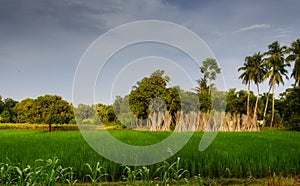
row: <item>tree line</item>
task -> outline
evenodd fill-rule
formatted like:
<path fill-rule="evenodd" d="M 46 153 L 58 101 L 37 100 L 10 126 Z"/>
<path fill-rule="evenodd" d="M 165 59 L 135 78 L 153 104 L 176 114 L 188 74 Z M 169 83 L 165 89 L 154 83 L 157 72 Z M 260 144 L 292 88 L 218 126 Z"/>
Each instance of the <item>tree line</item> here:
<path fill-rule="evenodd" d="M 223 110 L 227 113 L 240 116 L 244 114 L 248 117 L 252 117 L 257 121 L 263 121 L 261 125 L 270 127 L 277 126 L 285 126 L 295 130 L 300 130 L 300 40 L 298 39 L 292 43 L 290 47 L 282 46 L 277 42 L 270 44 L 267 51 L 263 53 L 259 52 L 245 58 L 244 65 L 237 69 L 241 73 L 240 78 L 244 84 L 247 84 L 247 91 L 243 90 L 230 89 L 225 92 L 217 90 L 214 84 L 217 76 L 221 71 L 215 59 L 211 58 L 205 59 L 199 69 L 202 77 L 197 80 L 197 86 L 188 91 L 183 90 L 178 86 L 171 87 L 169 84 L 170 78 L 164 74 L 164 70 L 159 69 L 153 72 L 149 77 L 145 77 L 134 86 L 129 94 L 123 97 L 117 96 L 113 104 L 107 105 L 100 103 L 92 105 L 79 104 L 77 108 L 57 95 L 48 95 L 40 96 L 35 99 L 27 98 L 19 102 L 9 98 L 3 99 L 0 95 L 0 123 L 27 123 L 48 124 L 51 131 L 51 124 L 70 124 L 74 123 L 85 124 L 98 124 L 101 122 L 122 127 L 128 127 L 149 125 L 147 118 L 148 118 L 154 113 L 167 112 L 170 117 L 170 124 L 173 129 L 176 125 L 176 115 L 179 111 L 188 112 L 193 111 L 205 113 L 209 113 Z M 280 95 L 280 99 L 275 99 L 274 93 L 276 85 L 284 84 L 284 78 L 289 79 L 287 68 L 294 62 L 292 73 L 289 75 L 295 79 L 295 84 Z M 268 92 L 260 93 L 259 85 L 264 81 L 268 81 L 270 86 Z M 256 96 L 251 90 L 250 86 L 253 82 L 257 88 Z"/>
<path fill-rule="evenodd" d="M 291 66 L 291 62 L 294 62 L 294 65 L 291 76 L 295 79 L 294 89 L 287 90 L 286 93 L 293 92 L 297 92 L 296 88 L 300 86 L 300 41 L 298 38 L 296 41 L 292 42 L 290 47 L 285 46 L 281 46 L 277 41 L 269 45 L 268 46 L 268 51 L 264 52 L 265 53 L 258 52 L 252 55 L 246 57 L 243 66 L 238 69 L 238 71 L 243 71 L 239 78 L 242 79 L 243 83 L 248 85 L 248 89 L 247 94 L 248 94 L 247 103 L 247 113 L 248 117 L 251 114 L 255 117 L 257 117 L 258 104 L 260 93 L 259 85 L 264 81 L 268 81 L 269 85 L 269 89 L 266 96 L 263 114 L 263 119 L 265 124 L 267 111 L 268 110 L 269 97 L 271 93 L 272 101 L 270 127 L 272 127 L 275 121 L 275 94 L 274 96 L 275 89 L 275 85 L 284 85 L 284 78 L 289 79 L 287 67 Z M 252 81 L 257 87 L 257 98 L 255 104 L 253 113 L 250 112 L 250 85 Z M 297 118 L 297 113 L 292 116 Z"/>
<path fill-rule="evenodd" d="M 0 95 L 0 123 L 28 123 L 45 124 L 49 124 L 49 131 L 53 130 L 52 129 L 51 124 L 62 124 L 69 123 L 73 120 L 74 116 L 71 104 L 64 100 L 63 100 L 61 96 L 53 95 L 43 95 L 45 96 L 40 96 L 35 99 L 27 98 L 19 102 L 9 98 L 2 100 L 2 97 Z"/>

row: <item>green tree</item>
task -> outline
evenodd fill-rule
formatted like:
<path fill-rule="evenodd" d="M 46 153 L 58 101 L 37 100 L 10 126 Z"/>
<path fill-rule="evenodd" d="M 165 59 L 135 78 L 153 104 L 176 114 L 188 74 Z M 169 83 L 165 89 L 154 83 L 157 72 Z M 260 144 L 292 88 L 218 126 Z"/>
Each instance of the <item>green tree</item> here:
<path fill-rule="evenodd" d="M 254 69 L 253 57 L 251 56 L 247 56 L 245 59 L 245 61 L 242 67 L 238 68 L 238 71 L 242 71 L 242 73 L 239 77 L 239 79 L 242 79 L 242 83 L 245 84 L 247 84 L 248 88 L 247 89 L 247 96 L 248 94 L 247 101 L 247 116 L 251 115 L 250 114 L 250 104 L 249 106 L 250 100 L 250 88 L 251 82 L 254 78 L 255 74 L 254 76 L 255 67 Z"/>
<path fill-rule="evenodd" d="M 266 73 L 266 71 L 265 67 L 263 63 L 262 55 L 261 55 L 260 52 L 256 53 L 251 57 L 253 67 L 250 69 L 254 71 L 253 72 L 252 82 L 253 80 L 256 85 L 257 89 L 257 96 L 254 111 L 254 117 L 258 118 L 257 117 L 257 113 L 259 98 L 260 92 L 259 88 L 259 84 L 264 80 L 264 77 Z"/>
<path fill-rule="evenodd" d="M 17 116 L 16 121 L 19 123 L 34 123 L 39 116 L 36 114 L 38 114 L 36 110 L 35 109 L 35 103 L 33 99 L 27 98 L 23 100 L 15 105 L 14 110 Z"/>
<path fill-rule="evenodd" d="M 264 111 L 259 115 L 258 115 L 261 120 L 264 120 L 263 125 L 267 124 L 266 123 L 265 118 L 266 120 L 267 112 L 267 111 L 272 109 L 268 103 L 272 101 L 272 98 L 270 96 L 270 87 L 268 92 L 266 92 L 262 93 L 260 100 L 262 103 L 258 106 L 261 106 L 258 108 L 262 111 Z"/>
<path fill-rule="evenodd" d="M 135 119 L 132 112 L 131 112 L 129 104 L 129 95 L 127 95 L 123 97 L 117 95 L 114 101 L 113 106 L 116 117 L 116 123 L 120 123 L 122 127 L 128 127 L 133 128 L 133 127 L 135 120 Z"/>
<path fill-rule="evenodd" d="M 16 122 L 16 115 L 13 108 L 15 107 L 15 106 L 18 102 L 10 98 L 6 98 L 2 103 L 2 105 L 1 122 L 6 123 L 12 123 Z"/>
<path fill-rule="evenodd" d="M 37 107 L 37 111 L 40 111 L 41 115 L 41 123 L 49 124 L 53 124 L 55 123 L 60 124 L 64 124 L 69 123 L 70 120 L 74 117 L 72 107 L 72 105 L 67 102 L 68 101 L 63 100 L 61 96 L 53 95 L 46 95 L 42 96 L 39 96 L 35 101 L 35 103 Z"/>
<path fill-rule="evenodd" d="M 212 108 L 212 100 L 211 95 L 210 95 L 206 93 L 201 93 L 199 94 L 198 95 L 199 99 L 200 111 L 203 112 L 209 112 Z"/>
<path fill-rule="evenodd" d="M 198 84 L 199 85 L 195 88 L 192 89 L 195 90 L 198 96 L 198 99 L 201 113 L 202 112 L 207 112 L 211 110 L 212 104 L 212 98 L 210 93 L 210 89 L 208 85 L 207 84 L 208 82 L 207 77 L 204 77 L 196 81 Z"/>
<path fill-rule="evenodd" d="M 0 94 L 0 114 L 1 114 L 4 108 L 4 104 L 2 100 L 2 96 Z"/>
<path fill-rule="evenodd" d="M 195 93 L 196 92 L 185 91 L 181 89 L 180 91 L 181 105 L 181 110 L 185 113 L 187 113 L 191 111 L 196 111 L 197 113 L 200 109 L 199 106 L 199 97 L 197 92 Z"/>
<path fill-rule="evenodd" d="M 291 76 L 292 77 L 296 80 L 295 81 L 296 86 L 300 86 L 300 41 L 298 38 L 296 41 L 292 42 L 290 49 L 289 47 L 289 51 L 291 54 L 287 57 L 287 61 L 294 61 L 294 65 L 293 70 Z"/>
<path fill-rule="evenodd" d="M 165 93 L 165 95 L 163 97 L 166 103 L 166 109 L 173 115 L 178 111 L 181 109 L 181 100 L 179 95 L 180 89 L 180 88 L 181 87 L 178 86 L 174 87 L 166 88 Z"/>
<path fill-rule="evenodd" d="M 196 81 L 198 85 L 195 89 L 194 87 L 193 90 L 194 90 L 198 93 L 204 94 L 208 94 L 209 87 L 208 87 L 207 83 L 207 79 L 203 78 L 202 78 L 198 80 L 196 80 Z"/>
<path fill-rule="evenodd" d="M 202 66 L 200 66 L 200 71 L 203 75 L 203 77 L 198 80 L 196 80 L 198 84 L 197 88 L 193 88 L 197 93 L 201 112 L 209 112 L 212 108 L 213 103 L 212 96 L 213 81 L 217 79 L 217 74 L 221 73 L 221 69 L 218 65 L 216 60 L 213 58 L 206 58 L 203 62 Z"/>
<path fill-rule="evenodd" d="M 283 75 L 287 79 L 288 79 L 286 67 L 289 66 L 284 57 L 287 52 L 287 47 L 282 45 L 282 48 L 278 42 L 274 42 L 268 46 L 268 50 L 264 55 L 268 56 L 265 60 L 265 64 L 267 68 L 266 78 L 269 78 L 269 84 L 272 88 L 272 114 L 270 124 L 270 128 L 272 128 L 274 119 L 275 103 L 275 95 L 274 97 L 275 84 L 279 85 L 280 83 L 284 85 Z"/>
<path fill-rule="evenodd" d="M 105 105 L 100 103 L 96 105 L 96 109 L 100 119 L 104 124 L 108 124 L 116 121 L 116 115 L 114 109 L 112 105 Z"/>
<path fill-rule="evenodd" d="M 57 124 L 68 124 L 74 117 L 73 109 L 71 104 L 64 100 L 63 100 L 61 96 L 53 95 L 44 95 L 37 98 L 33 100 L 29 98 L 23 100 L 14 107 L 14 110 L 17 114 L 17 121 L 22 122 L 42 124 L 48 124 L 50 133 L 52 130 L 52 124 L 56 123 Z"/>
<path fill-rule="evenodd" d="M 247 112 L 247 106 L 248 92 L 244 90 L 241 90 L 236 92 L 236 89 L 232 88 L 234 89 L 228 89 L 230 90 L 226 92 L 226 111 L 227 113 L 236 114 L 246 114 Z M 256 99 L 253 93 L 254 92 L 250 92 L 250 105 L 252 109 L 255 104 L 255 99 Z"/>
<path fill-rule="evenodd" d="M 239 109 L 237 105 L 238 104 L 237 102 L 237 98 L 236 89 L 234 88 L 232 88 L 228 90 L 226 94 L 226 112 L 231 114 L 238 113 Z"/>
<path fill-rule="evenodd" d="M 211 91 L 211 86 L 213 81 L 216 80 L 217 74 L 221 73 L 221 69 L 218 65 L 216 59 L 212 58 L 206 58 L 203 62 L 202 66 L 200 66 L 200 70 L 204 75 L 204 80 L 208 85 L 208 92 L 210 95 Z"/>
<path fill-rule="evenodd" d="M 121 109 L 123 101 L 123 98 L 120 96 L 116 96 L 115 101 L 114 99 L 113 107 L 116 115 L 122 114 L 121 113 Z"/>
<path fill-rule="evenodd" d="M 124 97 L 118 96 L 117 95 L 114 101 L 113 106 L 113 107 L 116 114 L 117 115 L 124 114 L 122 113 L 130 114 L 131 112 L 129 105 L 129 95 L 125 95 Z"/>
<path fill-rule="evenodd" d="M 265 100 L 264 111 L 263 117 L 264 123 L 265 125 L 265 120 L 268 108 L 269 108 L 269 104 L 268 104 L 271 100 L 269 98 L 272 87 L 272 85 L 269 85 L 269 89 L 266 95 L 264 96 L 266 96 Z M 266 78 L 267 77 L 263 78 L 266 79 Z"/>
<path fill-rule="evenodd" d="M 300 88 L 298 87 L 294 87 L 293 89 L 289 89 L 287 92 L 286 98 L 284 102 L 284 109 L 283 113 L 285 124 L 289 129 L 294 130 L 300 131 Z"/>
<path fill-rule="evenodd" d="M 226 92 L 222 91 L 218 91 L 217 90 L 213 91 L 211 103 L 212 103 L 212 109 L 217 111 L 221 111 L 221 112 L 226 110 Z"/>
<path fill-rule="evenodd" d="M 180 100 L 177 88 L 172 87 L 167 89 L 167 82 L 169 81 L 169 77 L 164 75 L 164 70 L 157 70 L 150 75 L 150 77 L 144 77 L 141 81 L 137 82 L 137 86 L 134 86 L 132 90 L 129 95 L 129 105 L 132 112 L 135 115 L 137 124 L 138 124 L 138 119 L 144 119 L 148 118 L 148 117 L 151 112 L 150 104 L 153 99 L 159 100 L 160 98 L 165 103 L 169 111 L 175 113 L 180 107 Z"/>
<path fill-rule="evenodd" d="M 78 106 L 73 108 L 74 112 L 75 117 L 76 115 L 77 122 L 85 124 L 90 123 L 88 124 L 97 123 L 98 125 L 97 121 L 97 113 L 95 107 L 96 106 L 91 105 L 79 104 Z"/>
<path fill-rule="evenodd" d="M 0 122 L 3 123 L 10 123 L 11 122 L 11 118 L 12 118 L 11 114 L 8 110 L 4 110 L 0 115 Z"/>

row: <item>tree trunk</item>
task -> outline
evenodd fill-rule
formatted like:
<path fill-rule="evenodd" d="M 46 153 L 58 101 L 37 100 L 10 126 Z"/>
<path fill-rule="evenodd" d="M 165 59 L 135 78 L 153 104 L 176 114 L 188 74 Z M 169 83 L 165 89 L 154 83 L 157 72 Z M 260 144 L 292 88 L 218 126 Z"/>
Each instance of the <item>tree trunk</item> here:
<path fill-rule="evenodd" d="M 257 82 L 256 86 L 257 84 L 257 97 L 254 110 L 254 118 L 257 119 L 257 110 L 259 98 L 260 90 L 259 89 L 259 85 Z"/>
<path fill-rule="evenodd" d="M 49 132 L 52 132 L 52 124 L 48 124 L 49 126 Z"/>
<path fill-rule="evenodd" d="M 264 110 L 263 121 L 263 125 L 265 125 L 266 111 L 267 113 L 268 104 L 269 96 L 272 86 L 270 86 L 269 90 L 267 95 L 266 102 Z"/>
<path fill-rule="evenodd" d="M 250 110 L 249 112 L 250 109 L 249 107 L 250 99 L 250 80 L 248 83 L 248 91 L 247 104 L 247 116 L 249 116 L 250 112 L 249 114 Z"/>
<path fill-rule="evenodd" d="M 275 104 L 275 100 L 274 91 L 274 86 L 275 86 L 273 83 L 272 90 L 272 115 L 271 119 L 270 128 L 272 128 L 274 118 L 274 114 L 275 106 L 274 108 Z"/>
<path fill-rule="evenodd" d="M 139 125 L 139 120 L 137 116 L 136 118 L 136 127 L 140 126 Z"/>

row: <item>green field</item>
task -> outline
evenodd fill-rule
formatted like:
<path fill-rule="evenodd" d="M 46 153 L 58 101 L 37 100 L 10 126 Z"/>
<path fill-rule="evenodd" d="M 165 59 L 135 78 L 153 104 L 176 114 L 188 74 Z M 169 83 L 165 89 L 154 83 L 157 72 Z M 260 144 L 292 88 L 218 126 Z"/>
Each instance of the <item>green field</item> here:
<path fill-rule="evenodd" d="M 300 132 L 276 131 L 261 131 L 263 132 L 218 133 L 217 137 L 213 143 L 203 152 L 198 152 L 198 146 L 203 133 L 195 133 L 183 149 L 173 156 L 164 162 L 148 166 L 149 170 L 149 178 L 153 179 L 157 178 L 162 179 L 163 175 L 155 171 L 165 166 L 171 166 L 180 156 L 180 168 L 187 171 L 181 176 L 189 179 L 199 175 L 204 178 L 265 178 L 273 174 L 285 176 L 295 176 L 300 174 Z M 48 132 L 36 130 L 0 130 L 0 162 L 15 165 L 23 168 L 28 165 L 35 166 L 37 159 L 52 159 L 56 156 L 59 160 L 58 164 L 64 167 L 72 167 L 75 178 L 82 181 L 85 175 L 89 174 L 89 170 L 85 162 L 94 167 L 98 161 L 103 168 L 103 171 L 110 175 L 105 178 L 109 181 L 122 181 L 122 176 L 128 173 L 124 172 L 129 168 L 132 170 L 142 168 L 140 167 L 125 167 L 107 160 L 103 158 L 90 148 L 81 135 L 80 131 L 56 132 Z M 170 135 L 170 132 L 148 132 L 124 130 L 114 130 L 110 133 L 120 140 L 130 144 L 143 145 L 160 141 Z"/>

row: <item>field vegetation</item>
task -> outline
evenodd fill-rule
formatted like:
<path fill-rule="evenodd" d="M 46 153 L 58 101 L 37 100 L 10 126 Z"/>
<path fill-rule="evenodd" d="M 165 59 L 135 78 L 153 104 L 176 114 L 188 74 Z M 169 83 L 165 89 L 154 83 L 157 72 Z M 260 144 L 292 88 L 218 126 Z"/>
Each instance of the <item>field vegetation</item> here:
<path fill-rule="evenodd" d="M 224 133 L 220 132 L 211 146 L 203 152 L 198 151 L 198 145 L 203 133 L 198 132 L 193 135 L 191 139 L 182 150 L 175 154 L 164 162 L 148 166 L 140 167 L 134 167 L 124 166 L 110 161 L 102 157 L 89 147 L 78 131 L 60 132 L 55 132 L 49 133 L 44 131 L 34 130 L 0 130 L 0 157 L 1 161 L 0 183 L 5 184 L 10 178 L 12 182 L 22 181 L 20 174 L 25 176 L 28 172 L 32 172 L 40 170 L 47 171 L 49 168 L 54 170 L 52 180 L 57 183 L 62 182 L 67 183 L 67 180 L 78 183 L 87 182 L 91 183 L 96 182 L 112 182 L 139 183 L 139 181 L 166 183 L 185 183 L 194 181 L 195 176 L 202 181 L 216 181 L 224 179 L 231 180 L 237 178 L 236 182 L 243 180 L 248 183 L 255 182 L 262 178 L 282 177 L 282 179 L 293 178 L 294 182 L 300 173 L 300 137 L 298 132 L 279 131 L 273 130 L 269 131 L 255 132 Z M 172 132 L 155 132 L 123 130 L 115 130 L 110 131 L 113 136 L 122 141 L 134 145 L 145 145 L 158 142 L 167 137 Z M 44 176 L 41 180 L 46 181 L 50 179 L 48 173 L 44 172 L 43 175 L 34 175 L 37 176 Z M 54 179 L 55 175 L 58 179 Z"/>

